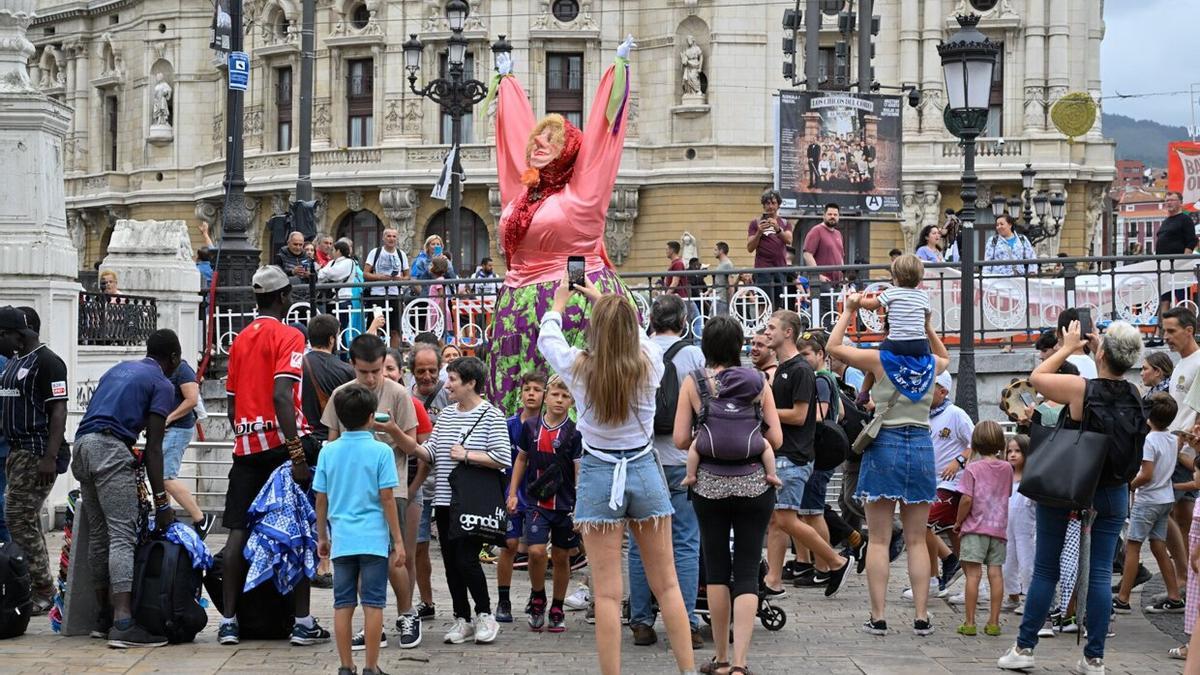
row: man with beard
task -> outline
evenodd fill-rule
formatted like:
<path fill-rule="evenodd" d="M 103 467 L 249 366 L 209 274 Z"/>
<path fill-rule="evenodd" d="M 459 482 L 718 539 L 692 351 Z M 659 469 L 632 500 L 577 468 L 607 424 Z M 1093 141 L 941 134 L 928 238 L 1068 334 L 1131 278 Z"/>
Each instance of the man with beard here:
<path fill-rule="evenodd" d="M 836 203 L 827 203 L 824 208 L 823 222 L 813 227 L 805 237 L 803 247 L 803 258 L 806 266 L 844 266 L 844 246 L 842 234 L 839 230 L 840 208 Z M 830 270 L 818 275 L 822 282 L 839 282 L 842 278 L 842 272 Z"/>

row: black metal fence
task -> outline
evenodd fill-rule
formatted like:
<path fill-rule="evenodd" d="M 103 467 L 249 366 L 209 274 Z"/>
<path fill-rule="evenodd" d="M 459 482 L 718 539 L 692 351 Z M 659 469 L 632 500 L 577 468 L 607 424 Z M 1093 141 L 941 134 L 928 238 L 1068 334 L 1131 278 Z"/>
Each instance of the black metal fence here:
<path fill-rule="evenodd" d="M 81 292 L 79 300 L 78 323 L 78 345 L 143 346 L 149 336 L 157 329 L 158 313 L 155 298 L 151 297 Z"/>

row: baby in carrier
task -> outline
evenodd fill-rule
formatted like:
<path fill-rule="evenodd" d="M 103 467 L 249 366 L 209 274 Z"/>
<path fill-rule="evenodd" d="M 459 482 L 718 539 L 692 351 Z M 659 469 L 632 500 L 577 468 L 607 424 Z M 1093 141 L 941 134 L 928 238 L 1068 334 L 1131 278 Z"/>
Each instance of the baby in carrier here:
<path fill-rule="evenodd" d="M 783 485 L 777 476 L 774 451 L 762 433 L 763 422 L 760 401 L 765 392 L 769 393 L 762 374 L 750 368 L 730 368 L 714 374 L 707 370 L 697 370 L 693 375 L 700 397 L 700 410 L 696 417 L 692 444 L 689 448 L 686 465 L 686 476 L 681 485 L 690 486 L 696 483 L 698 470 L 702 462 L 720 473 L 720 466 L 746 465 L 747 461 L 756 458 L 762 463 L 767 483 L 776 487 Z"/>

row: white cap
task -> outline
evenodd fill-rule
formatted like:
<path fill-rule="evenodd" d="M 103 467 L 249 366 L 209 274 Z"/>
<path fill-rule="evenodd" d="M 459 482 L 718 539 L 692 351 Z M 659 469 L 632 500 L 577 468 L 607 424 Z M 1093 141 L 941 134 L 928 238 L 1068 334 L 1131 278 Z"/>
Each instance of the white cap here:
<path fill-rule="evenodd" d="M 253 289 L 256 294 L 269 293 L 277 291 L 290 285 L 290 281 L 281 268 L 273 265 L 267 265 L 259 268 L 255 273 L 252 280 Z"/>
<path fill-rule="evenodd" d="M 949 391 L 952 389 L 952 377 L 948 370 L 938 375 L 935 381 L 937 385 Z"/>

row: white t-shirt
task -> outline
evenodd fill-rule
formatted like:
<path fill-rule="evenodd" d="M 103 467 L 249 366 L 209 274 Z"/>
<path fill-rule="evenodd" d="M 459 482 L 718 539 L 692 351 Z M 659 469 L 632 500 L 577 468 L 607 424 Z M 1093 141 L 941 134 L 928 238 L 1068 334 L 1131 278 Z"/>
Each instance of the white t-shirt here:
<path fill-rule="evenodd" d="M 895 286 L 887 289 L 880 295 L 879 301 L 886 310 L 889 325 L 888 340 L 926 340 L 925 323 L 931 309 L 928 293 L 919 289 Z"/>
<path fill-rule="evenodd" d="M 394 271 L 397 277 L 409 269 L 409 262 L 406 253 L 398 248 L 391 252 L 382 247 L 377 247 L 368 253 L 365 263 L 372 266 L 374 274 L 391 275 Z M 399 286 L 390 286 L 388 287 L 370 287 L 370 295 L 399 295 Z"/>
<path fill-rule="evenodd" d="M 1170 393 L 1178 405 L 1177 415 L 1167 431 L 1184 430 L 1190 431 L 1195 422 L 1197 412 L 1200 408 L 1200 388 L 1193 387 L 1197 374 L 1200 369 L 1200 349 L 1185 357 L 1175 367 L 1171 376 Z"/>
<path fill-rule="evenodd" d="M 1150 482 L 1137 489 L 1135 501 L 1150 504 L 1165 504 L 1174 503 L 1173 485 L 1171 479 L 1177 460 L 1176 448 L 1177 444 L 1176 438 L 1167 432 L 1151 431 L 1147 436 L 1145 441 L 1142 460 L 1155 462 Z"/>
<path fill-rule="evenodd" d="M 1083 354 L 1074 354 L 1067 357 L 1067 361 L 1076 367 L 1079 371 L 1081 377 L 1088 380 L 1098 378 L 1098 373 L 1097 368 L 1094 360 L 1091 356 Z"/>
<path fill-rule="evenodd" d="M 970 445 L 973 425 L 967 412 L 952 403 L 936 416 L 930 418 L 930 430 L 935 456 L 935 470 L 939 477 L 938 488 L 958 492 L 958 482 L 962 469 L 949 481 L 940 480 L 941 471 L 949 464 L 953 463 L 958 455 L 964 454 Z"/>

